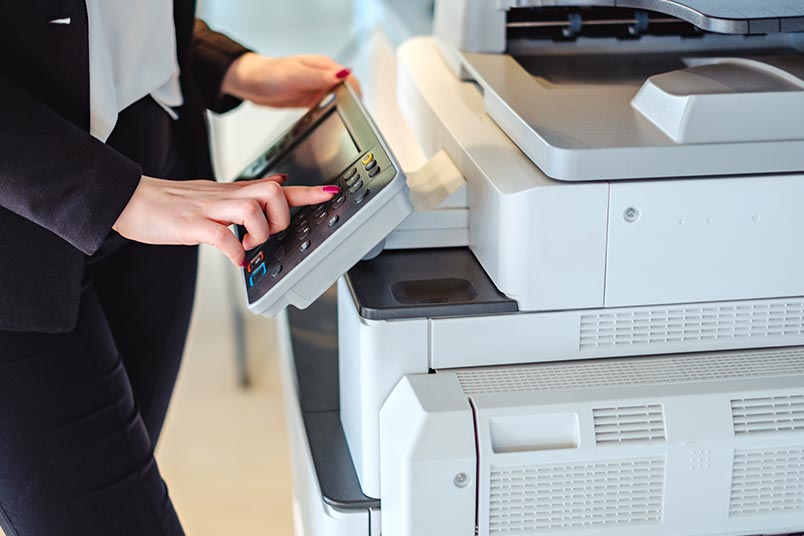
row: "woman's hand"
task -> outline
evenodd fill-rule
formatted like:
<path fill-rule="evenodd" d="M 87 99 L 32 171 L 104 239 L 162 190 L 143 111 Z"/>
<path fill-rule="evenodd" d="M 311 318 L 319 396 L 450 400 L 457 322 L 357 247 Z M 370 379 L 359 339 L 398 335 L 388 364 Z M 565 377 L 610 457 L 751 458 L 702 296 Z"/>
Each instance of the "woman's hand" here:
<path fill-rule="evenodd" d="M 318 102 L 338 83 L 346 80 L 359 92 L 359 85 L 355 78 L 351 76 L 351 71 L 325 56 L 313 55 L 304 55 L 279 58 L 269 58 L 253 53 L 246 53 L 235 61 L 228 69 L 222 85 L 222 92 L 261 105 L 281 108 L 290 107 L 309 108 Z"/>
<path fill-rule="evenodd" d="M 202 243 L 209 244 L 221 250 L 236 265 L 245 266 L 245 252 L 265 242 L 270 236 L 287 228 L 290 222 L 289 207 L 320 203 L 330 200 L 340 189 L 336 186 L 310 187 L 283 187 L 279 184 L 287 177 L 280 175 L 259 180 L 236 183 L 217 183 L 205 180 L 179 181 L 159 179 L 143 176 L 132 197 L 113 227 L 121 235 L 134 241 L 151 244 L 194 245 Z M 243 225 L 247 232 L 241 243 L 228 227 L 233 224 Z"/>

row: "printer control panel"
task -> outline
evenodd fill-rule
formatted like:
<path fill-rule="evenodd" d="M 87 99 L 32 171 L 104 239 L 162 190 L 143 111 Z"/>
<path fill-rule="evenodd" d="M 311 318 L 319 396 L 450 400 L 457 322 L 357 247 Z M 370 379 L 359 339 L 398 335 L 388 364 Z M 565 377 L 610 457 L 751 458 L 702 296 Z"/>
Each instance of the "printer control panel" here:
<path fill-rule="evenodd" d="M 412 211 L 404 176 L 370 118 L 350 88 L 342 84 L 304 116 L 248 167 L 236 180 L 252 180 L 279 173 L 288 174 L 286 185 L 318 186 L 330 184 L 339 186 L 341 190 L 330 201 L 312 206 L 293 208 L 290 226 L 247 254 L 247 265 L 243 272 L 249 308 L 258 314 L 275 315 L 290 303 L 304 309 L 344 273 L 365 256 Z"/>

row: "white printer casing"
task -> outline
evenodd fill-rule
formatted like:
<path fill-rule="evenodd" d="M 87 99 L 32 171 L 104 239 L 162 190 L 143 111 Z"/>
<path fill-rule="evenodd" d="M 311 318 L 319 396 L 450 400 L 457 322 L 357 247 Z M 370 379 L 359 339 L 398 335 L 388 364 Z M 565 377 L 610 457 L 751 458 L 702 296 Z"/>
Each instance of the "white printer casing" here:
<path fill-rule="evenodd" d="M 448 160 L 467 185 L 409 220 L 386 241 L 389 249 L 467 247 L 498 291 L 516 304 L 516 312 L 423 314 L 372 318 L 364 313 L 354 273 L 338 282 L 339 411 L 343 432 L 364 495 L 381 500 L 381 510 L 371 509 L 369 521 L 332 521 L 331 534 L 354 534 L 356 525 L 386 536 L 469 535 L 731 535 L 788 534 L 804 531 L 804 255 L 797 245 L 804 228 L 804 105 L 804 38 L 804 6 L 736 0 L 731 7 L 709 0 L 565 0 L 545 1 L 437 0 L 433 37 L 412 37 L 395 50 L 397 106 L 424 159 Z M 634 39 L 584 35 L 584 26 L 634 26 Z M 521 37 L 515 30 L 580 32 L 563 38 Z M 684 35 L 650 33 L 651 24 L 679 29 Z"/>

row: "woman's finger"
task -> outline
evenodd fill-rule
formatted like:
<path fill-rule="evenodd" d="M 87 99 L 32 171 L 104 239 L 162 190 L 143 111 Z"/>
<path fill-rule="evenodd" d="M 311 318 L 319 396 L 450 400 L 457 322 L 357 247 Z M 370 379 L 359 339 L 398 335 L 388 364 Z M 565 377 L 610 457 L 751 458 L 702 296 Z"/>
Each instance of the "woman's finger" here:
<path fill-rule="evenodd" d="M 267 181 L 279 183 L 279 184 L 283 184 L 288 178 L 288 174 L 274 174 L 262 177 L 251 182 L 257 182 L 261 181 L 265 182 Z"/>
<path fill-rule="evenodd" d="M 339 70 L 343 68 L 329 56 L 312 54 L 310 55 L 302 55 L 298 57 L 300 62 L 311 67 L 330 70 L 334 69 Z"/>
<path fill-rule="evenodd" d="M 348 69 L 335 64 L 331 68 L 323 69 L 302 65 L 298 75 L 302 90 L 328 90 L 340 82 L 346 79 L 352 72 Z"/>
<path fill-rule="evenodd" d="M 243 226 L 247 230 L 242 240 L 243 249 L 250 250 L 265 242 L 269 238 L 271 231 L 262 206 L 256 199 L 238 199 L 215 203 L 210 210 L 209 217 L 217 222 L 225 225 L 236 224 Z"/>
<path fill-rule="evenodd" d="M 195 226 L 198 242 L 210 245 L 218 249 L 226 255 L 234 265 L 242 267 L 245 265 L 245 250 L 240 242 L 230 229 L 224 225 L 208 220 L 203 220 Z"/>
<path fill-rule="evenodd" d="M 283 189 L 288 205 L 292 207 L 303 206 L 321 203 L 328 201 L 336 194 L 340 192 L 340 187 L 332 185 L 327 185 L 320 187 L 286 187 Z"/>
<path fill-rule="evenodd" d="M 252 181 L 245 183 L 236 193 L 236 197 L 243 199 L 253 199 L 258 201 L 263 211 L 266 216 L 271 234 L 277 233 L 287 228 L 290 222 L 290 213 L 287 201 L 281 186 L 273 181 L 266 181 Z"/>

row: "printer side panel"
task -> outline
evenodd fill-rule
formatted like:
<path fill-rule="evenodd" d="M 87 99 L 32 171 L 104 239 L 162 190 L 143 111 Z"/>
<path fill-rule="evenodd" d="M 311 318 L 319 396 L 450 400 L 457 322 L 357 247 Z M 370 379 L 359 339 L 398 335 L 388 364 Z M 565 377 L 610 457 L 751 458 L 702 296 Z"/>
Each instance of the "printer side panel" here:
<path fill-rule="evenodd" d="M 797 175 L 617 183 L 612 184 L 606 280 L 605 307 L 614 307 L 804 296 L 804 250 L 799 246 L 804 230 L 804 213 L 801 209 L 801 201 L 804 197 L 804 177 Z"/>

